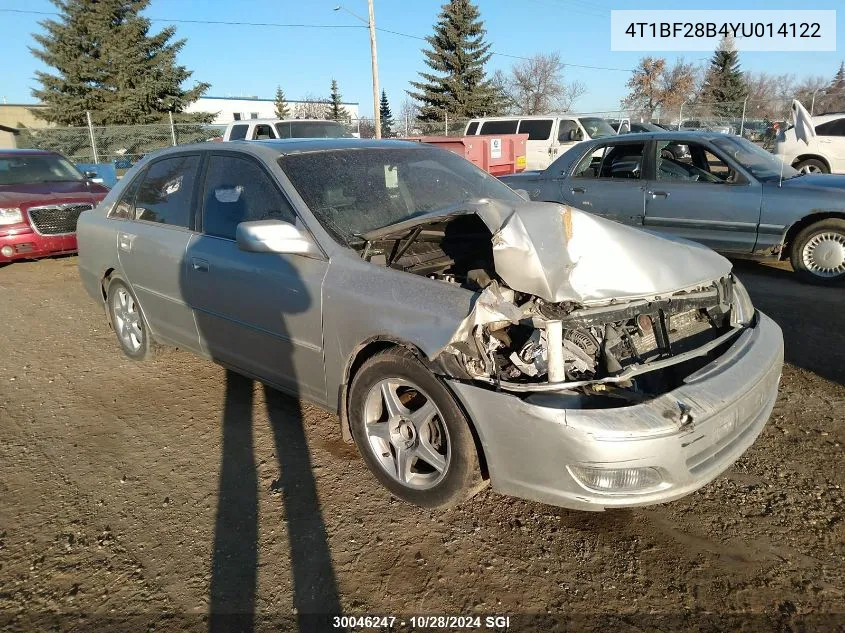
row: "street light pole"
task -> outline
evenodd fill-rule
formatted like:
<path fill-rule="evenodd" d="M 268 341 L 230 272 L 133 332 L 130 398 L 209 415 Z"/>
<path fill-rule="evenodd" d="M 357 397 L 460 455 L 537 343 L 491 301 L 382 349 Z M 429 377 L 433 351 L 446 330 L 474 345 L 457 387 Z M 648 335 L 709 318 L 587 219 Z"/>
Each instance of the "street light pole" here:
<path fill-rule="evenodd" d="M 378 76 L 378 67 L 375 22 L 373 0 L 368 0 L 368 19 L 365 19 L 341 5 L 335 6 L 334 11 L 342 10 L 368 25 L 370 38 L 372 74 L 375 139 L 381 139 L 380 103 L 380 96 Z"/>

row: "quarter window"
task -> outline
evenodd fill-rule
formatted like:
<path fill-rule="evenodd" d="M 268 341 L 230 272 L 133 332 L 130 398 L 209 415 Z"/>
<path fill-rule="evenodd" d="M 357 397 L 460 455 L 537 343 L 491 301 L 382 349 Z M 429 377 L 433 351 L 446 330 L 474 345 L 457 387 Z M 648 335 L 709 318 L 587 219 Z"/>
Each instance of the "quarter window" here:
<path fill-rule="evenodd" d="M 186 228 L 190 228 L 192 196 L 199 162 L 197 154 L 167 158 L 157 161 L 150 166 L 139 188 L 135 205 L 135 218 L 139 220 Z"/>
<path fill-rule="evenodd" d="M 528 134 L 528 140 L 547 140 L 550 138 L 553 120 L 549 119 L 526 119 L 520 121 L 518 131 L 521 134 Z"/>
<path fill-rule="evenodd" d="M 265 171 L 254 160 L 228 155 L 214 155 L 209 158 L 204 190 L 203 230 L 206 234 L 235 240 L 235 233 L 238 223 L 246 221 L 275 219 L 295 223 L 295 214 L 291 206 Z"/>
<path fill-rule="evenodd" d="M 135 199 L 141 183 L 145 176 L 145 172 L 138 176 L 127 186 L 116 205 L 109 212 L 109 218 L 130 219 L 134 219 Z"/>
<path fill-rule="evenodd" d="M 518 121 L 516 118 L 512 120 L 485 121 L 481 126 L 480 135 L 506 134 L 512 134 L 516 133 Z"/>

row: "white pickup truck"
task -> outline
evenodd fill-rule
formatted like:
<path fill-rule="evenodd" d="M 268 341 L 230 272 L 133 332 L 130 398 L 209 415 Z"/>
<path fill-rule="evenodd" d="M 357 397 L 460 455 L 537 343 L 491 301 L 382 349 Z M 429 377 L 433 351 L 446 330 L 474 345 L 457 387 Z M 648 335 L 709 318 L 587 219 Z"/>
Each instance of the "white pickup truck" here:
<path fill-rule="evenodd" d="M 223 137 L 223 141 L 246 140 L 264 140 L 294 138 L 334 138 L 353 137 L 345 124 L 334 121 L 313 119 L 251 119 L 235 121 L 228 124 Z"/>

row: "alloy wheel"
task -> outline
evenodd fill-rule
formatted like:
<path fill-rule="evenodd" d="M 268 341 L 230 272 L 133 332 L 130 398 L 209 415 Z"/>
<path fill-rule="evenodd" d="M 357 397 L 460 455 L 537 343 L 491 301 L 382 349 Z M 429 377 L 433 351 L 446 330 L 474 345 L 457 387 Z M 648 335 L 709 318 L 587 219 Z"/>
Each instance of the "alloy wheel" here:
<path fill-rule="evenodd" d="M 389 377 L 378 382 L 370 389 L 365 401 L 364 412 L 364 424 L 369 445 L 380 466 L 391 477 L 404 486 L 421 490 L 432 488 L 442 481 L 448 470 L 451 454 L 448 431 L 444 423 L 442 414 L 431 398 L 419 387 L 408 380 Z"/>
<path fill-rule="evenodd" d="M 114 294 L 112 300 L 113 326 L 121 342 L 130 352 L 134 353 L 140 350 L 143 344 L 144 333 L 142 328 L 141 317 L 137 304 L 131 294 L 125 289 L 121 287 Z"/>

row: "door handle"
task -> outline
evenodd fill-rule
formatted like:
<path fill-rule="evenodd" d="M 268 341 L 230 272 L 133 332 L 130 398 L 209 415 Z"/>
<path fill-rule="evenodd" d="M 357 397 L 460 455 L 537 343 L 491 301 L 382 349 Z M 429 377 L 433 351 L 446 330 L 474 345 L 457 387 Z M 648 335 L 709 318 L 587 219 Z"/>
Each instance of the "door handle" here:
<path fill-rule="evenodd" d="M 666 198 L 668 198 L 670 194 L 669 192 L 661 191 L 649 191 L 648 193 L 650 194 L 652 199 L 655 199 L 659 197 Z"/>
<path fill-rule="evenodd" d="M 197 258 L 192 258 L 191 263 L 193 270 L 200 272 L 208 272 L 209 268 L 208 261 L 203 259 Z"/>
<path fill-rule="evenodd" d="M 576 187 L 572 186 L 574 187 L 570 187 L 570 192 L 574 194 L 577 193 L 582 194 L 586 192 L 586 189 L 582 187 Z"/>
<path fill-rule="evenodd" d="M 124 233 L 118 233 L 118 247 L 121 251 L 130 252 L 133 240 L 135 239 L 135 235 L 128 234 Z"/>

